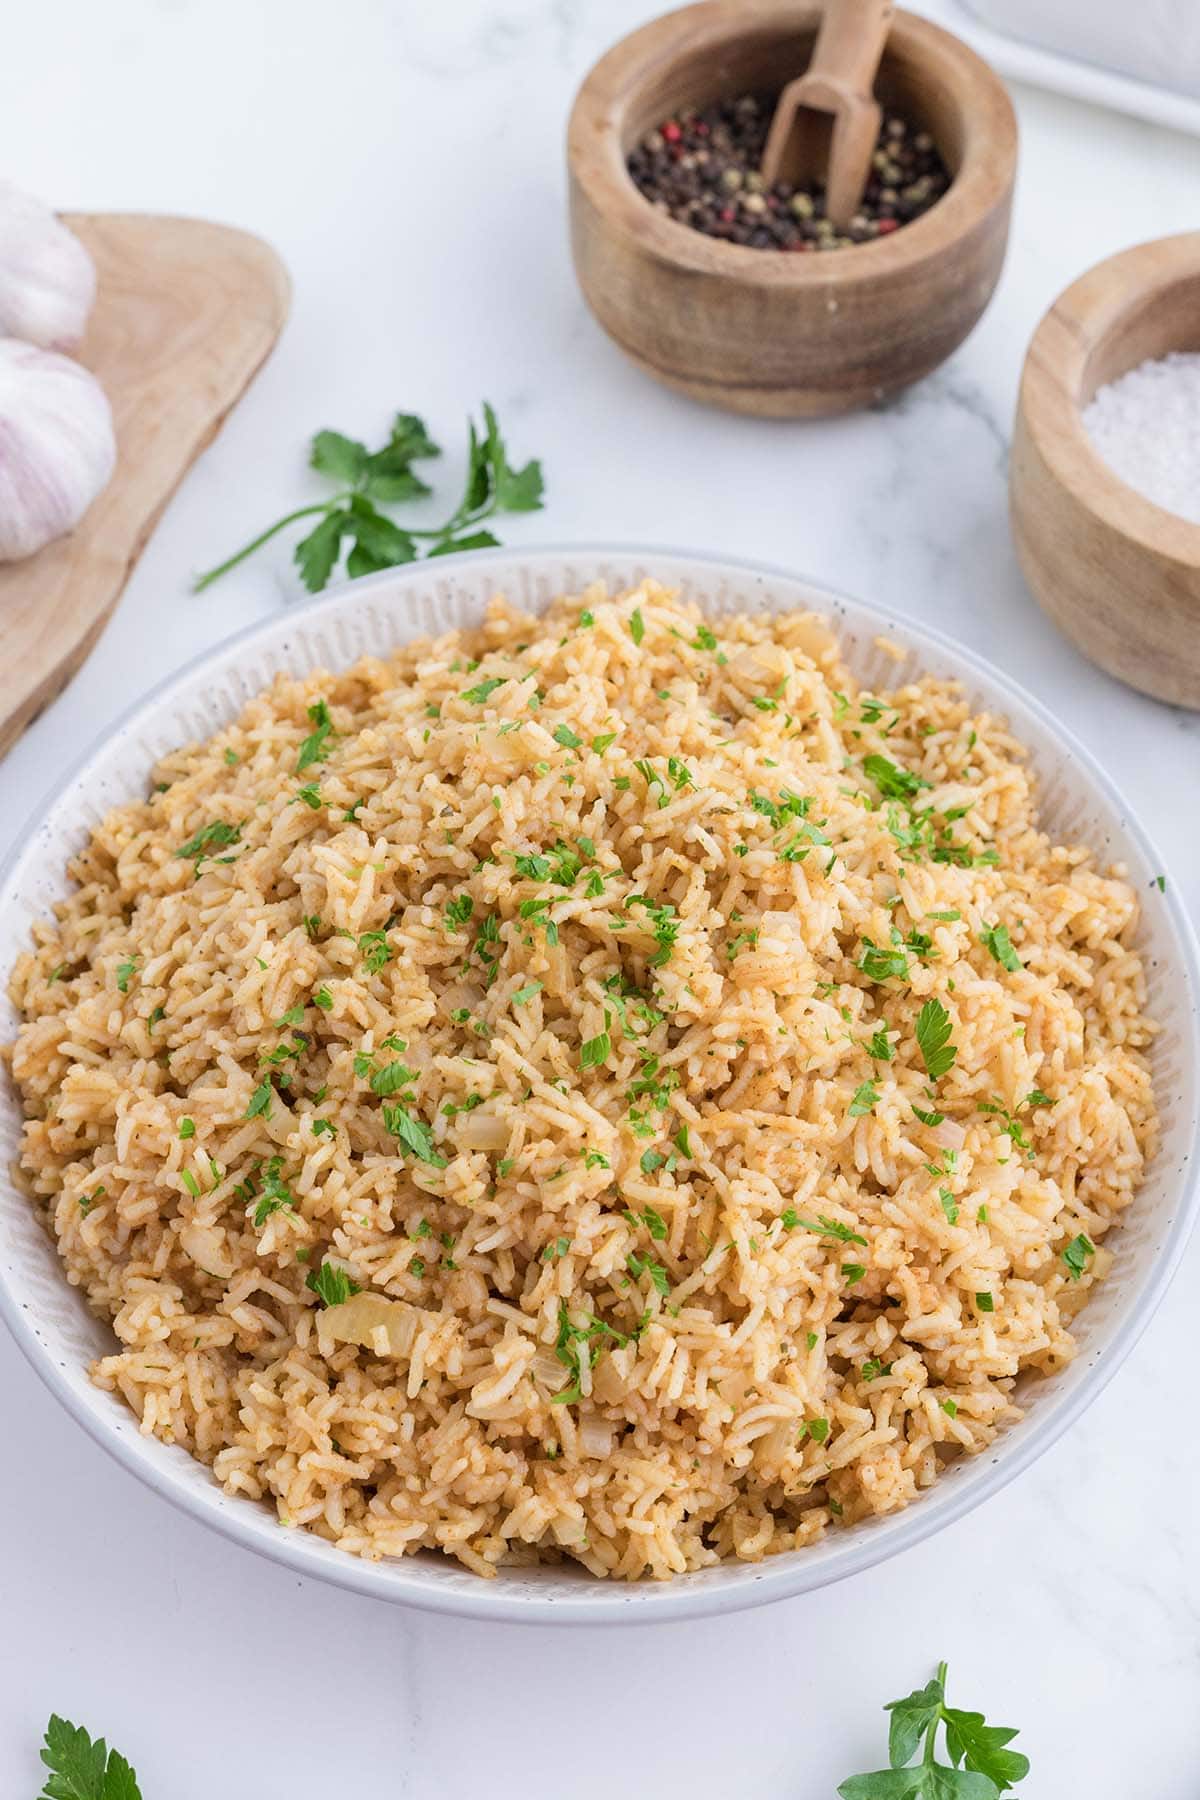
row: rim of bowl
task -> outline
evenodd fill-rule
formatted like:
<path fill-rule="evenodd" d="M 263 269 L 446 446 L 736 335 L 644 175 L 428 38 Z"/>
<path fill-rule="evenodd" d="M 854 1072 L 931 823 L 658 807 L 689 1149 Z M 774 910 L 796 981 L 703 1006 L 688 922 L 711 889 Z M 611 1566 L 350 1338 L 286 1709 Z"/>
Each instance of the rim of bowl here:
<path fill-rule="evenodd" d="M 626 168 L 620 137 L 630 99 L 612 91 L 642 71 L 643 79 L 697 54 L 703 43 L 715 46 L 775 19 L 794 24 L 796 8 L 781 0 L 698 0 L 630 31 L 589 69 L 575 97 L 568 124 L 568 161 L 576 180 L 598 212 L 643 247 L 647 244 L 666 262 L 693 272 L 723 275 L 749 285 L 817 287 L 883 279 L 945 256 L 950 244 L 965 237 L 1013 191 L 1019 133 L 1011 98 L 1001 76 L 963 40 L 925 17 L 896 7 L 890 31 L 954 71 L 964 129 L 964 157 L 945 194 L 925 213 L 890 235 L 853 246 L 853 266 L 838 262 L 836 253 L 806 256 L 765 254 L 761 249 L 725 243 L 660 214 L 638 190 Z M 603 148 L 603 163 L 591 154 L 598 137 Z"/>
<path fill-rule="evenodd" d="M 733 1612 L 810 1592 L 870 1569 L 916 1546 L 970 1513 L 1035 1463 L 1096 1400 L 1145 1331 L 1178 1270 L 1200 1208 L 1200 1118 L 1197 1114 L 1174 1217 L 1143 1294 L 1114 1332 L 1103 1356 L 1094 1358 L 1040 1430 L 1023 1439 L 998 1438 L 976 1482 L 925 1495 L 875 1528 L 848 1535 L 837 1556 L 809 1564 L 802 1550 L 731 1568 L 739 1579 L 717 1587 L 690 1585 L 686 1574 L 668 1583 L 611 1584 L 579 1578 L 591 1597 L 578 1601 L 507 1591 L 503 1572 L 466 1589 L 404 1586 L 405 1558 L 369 1563 L 299 1529 L 287 1529 L 269 1510 L 225 1493 L 213 1479 L 194 1488 L 177 1479 L 165 1444 L 119 1429 L 116 1421 L 68 1383 L 0 1269 L 0 1314 L 32 1368 L 78 1424 L 119 1464 L 174 1507 L 238 1545 L 298 1573 L 374 1599 L 435 1613 L 490 1622 L 538 1624 L 650 1624 Z M 777 564 L 661 545 L 618 542 L 554 543 L 456 554 L 439 559 L 439 578 L 492 562 L 536 567 L 540 562 L 630 560 L 645 564 L 673 560 L 733 575 L 798 585 L 813 605 L 851 616 L 884 634 L 900 633 L 916 656 L 948 656 L 952 675 L 964 669 L 1029 712 L 1080 766 L 1089 786 L 1100 791 L 1150 864 L 1166 873 L 1165 901 L 1182 955 L 1183 982 L 1190 999 L 1190 1056 L 1200 1065 L 1200 943 L 1161 853 L 1103 767 L 1045 705 L 1012 678 L 944 632 L 893 609 L 874 606 Z M 189 659 L 104 727 L 36 806 L 0 868 L 0 902 L 40 823 L 64 800 L 103 749 L 211 663 L 281 632 L 289 622 L 310 620 L 415 577 L 408 566 L 343 583 L 331 592 L 252 623 Z"/>
<path fill-rule="evenodd" d="M 1145 551 L 1192 569 L 1200 569 L 1200 525 L 1171 512 L 1125 481 L 1100 454 L 1083 423 L 1085 380 L 1089 363 L 1100 348 L 1146 300 L 1191 276 L 1200 292 L 1200 229 L 1143 241 L 1098 262 L 1063 290 L 1040 320 L 1026 353 L 1018 403 L 1047 467 L 1071 498 L 1105 529 L 1116 532 Z M 1098 339 L 1088 343 L 1085 330 L 1097 321 L 1103 325 Z M 1121 283 L 1115 297 L 1109 285 L 1115 275 Z"/>

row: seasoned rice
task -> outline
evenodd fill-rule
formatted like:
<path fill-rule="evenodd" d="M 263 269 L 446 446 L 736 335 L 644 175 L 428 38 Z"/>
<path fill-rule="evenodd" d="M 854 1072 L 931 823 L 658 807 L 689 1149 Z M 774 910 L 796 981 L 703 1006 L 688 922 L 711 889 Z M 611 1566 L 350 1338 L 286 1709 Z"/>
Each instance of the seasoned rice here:
<path fill-rule="evenodd" d="M 979 1452 L 1018 1416 L 1017 1376 L 1053 1374 L 1073 1356 L 1072 1321 L 1113 1256 L 1103 1240 L 1137 1191 L 1156 1133 L 1134 892 L 1121 877 L 1041 833 L 1021 749 L 998 718 L 971 714 L 953 683 L 926 678 L 881 695 L 861 692 L 823 621 L 801 613 L 711 621 L 652 584 L 612 599 L 598 588 L 531 618 L 494 601 L 481 628 L 413 644 L 342 673 L 280 678 L 223 732 L 163 759 L 147 798 L 111 811 L 70 869 L 75 887 L 12 976 L 22 1023 L 10 1057 L 26 1113 L 21 1178 L 52 1228 L 67 1274 L 117 1336 L 92 1372 L 152 1433 L 209 1463 L 223 1487 L 368 1558 L 438 1548 L 484 1576 L 504 1563 L 576 1559 L 597 1576 L 665 1578 L 728 1557 L 760 1559 L 910 1503 L 959 1455 Z"/>

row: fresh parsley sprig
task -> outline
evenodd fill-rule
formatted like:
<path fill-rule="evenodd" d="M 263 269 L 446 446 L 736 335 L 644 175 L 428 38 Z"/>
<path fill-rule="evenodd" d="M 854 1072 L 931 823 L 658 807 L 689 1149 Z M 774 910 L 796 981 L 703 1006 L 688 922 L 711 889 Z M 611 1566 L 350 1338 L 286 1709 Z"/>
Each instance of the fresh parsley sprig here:
<path fill-rule="evenodd" d="M 949 1707 L 944 1696 L 947 1666 L 943 1661 L 927 1686 L 889 1704 L 889 1768 L 850 1777 L 836 1789 L 842 1800 L 995 1800 L 1027 1775 L 1030 1761 L 1022 1754 L 1006 1748 L 1018 1732 L 1013 1728 L 987 1725 L 982 1714 Z M 948 1764 L 937 1760 L 937 1734 L 944 1727 Z M 912 1758 L 921 1749 L 921 1761 L 912 1766 Z"/>
<path fill-rule="evenodd" d="M 464 495 L 444 525 L 431 529 L 401 528 L 380 509 L 429 496 L 431 490 L 412 465 L 442 454 L 419 417 L 406 413 L 396 414 L 387 443 L 372 452 L 361 442 L 334 431 L 319 431 L 311 442 L 310 467 L 340 485 L 332 498 L 296 509 L 281 518 L 228 559 L 196 579 L 194 591 L 201 592 L 289 526 L 313 517 L 317 524 L 295 547 L 294 558 L 305 587 L 313 593 L 323 590 L 346 550 L 345 571 L 350 579 L 429 556 L 495 546 L 500 541 L 482 525 L 497 514 L 540 510 L 544 488 L 541 464 L 534 459 L 519 469 L 510 464 L 495 410 L 484 401 L 482 431 L 468 419 L 468 464 Z"/>
<path fill-rule="evenodd" d="M 53 1714 L 46 1728 L 41 1760 L 50 1771 L 38 1800 L 142 1800 L 134 1770 L 119 1752 L 108 1749 L 103 1739 L 93 1741 L 85 1730 Z"/>

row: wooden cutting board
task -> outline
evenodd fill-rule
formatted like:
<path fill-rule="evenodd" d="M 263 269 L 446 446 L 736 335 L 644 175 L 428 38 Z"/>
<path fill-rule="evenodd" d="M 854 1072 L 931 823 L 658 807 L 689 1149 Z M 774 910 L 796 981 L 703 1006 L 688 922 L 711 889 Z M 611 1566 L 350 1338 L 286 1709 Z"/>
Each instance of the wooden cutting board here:
<path fill-rule="evenodd" d="M 97 375 L 112 405 L 119 447 L 116 475 L 73 533 L 20 563 L 0 565 L 0 755 L 6 750 L 76 672 L 104 627 L 160 514 L 190 465 L 212 438 L 275 344 L 287 315 L 291 284 L 282 262 L 270 247 L 249 233 L 205 221 L 151 215 L 85 214 L 65 217 L 92 254 L 98 272 L 98 297 L 79 359 Z"/>

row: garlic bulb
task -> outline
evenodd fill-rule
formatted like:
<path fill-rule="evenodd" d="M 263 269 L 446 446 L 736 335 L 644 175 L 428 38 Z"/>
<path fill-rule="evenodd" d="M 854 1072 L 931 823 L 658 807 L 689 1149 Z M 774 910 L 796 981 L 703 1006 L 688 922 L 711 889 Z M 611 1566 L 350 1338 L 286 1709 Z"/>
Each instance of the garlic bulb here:
<path fill-rule="evenodd" d="M 10 338 L 0 340 L 0 562 L 25 558 L 73 528 L 110 479 L 117 457 L 110 407 L 101 386 L 89 372 L 65 357 Z"/>
<path fill-rule="evenodd" d="M 95 297 L 96 281 L 94 266 L 84 246 L 44 203 L 8 183 L 0 183 L 0 337 L 12 336 L 45 348 L 71 351 L 79 345 Z"/>

